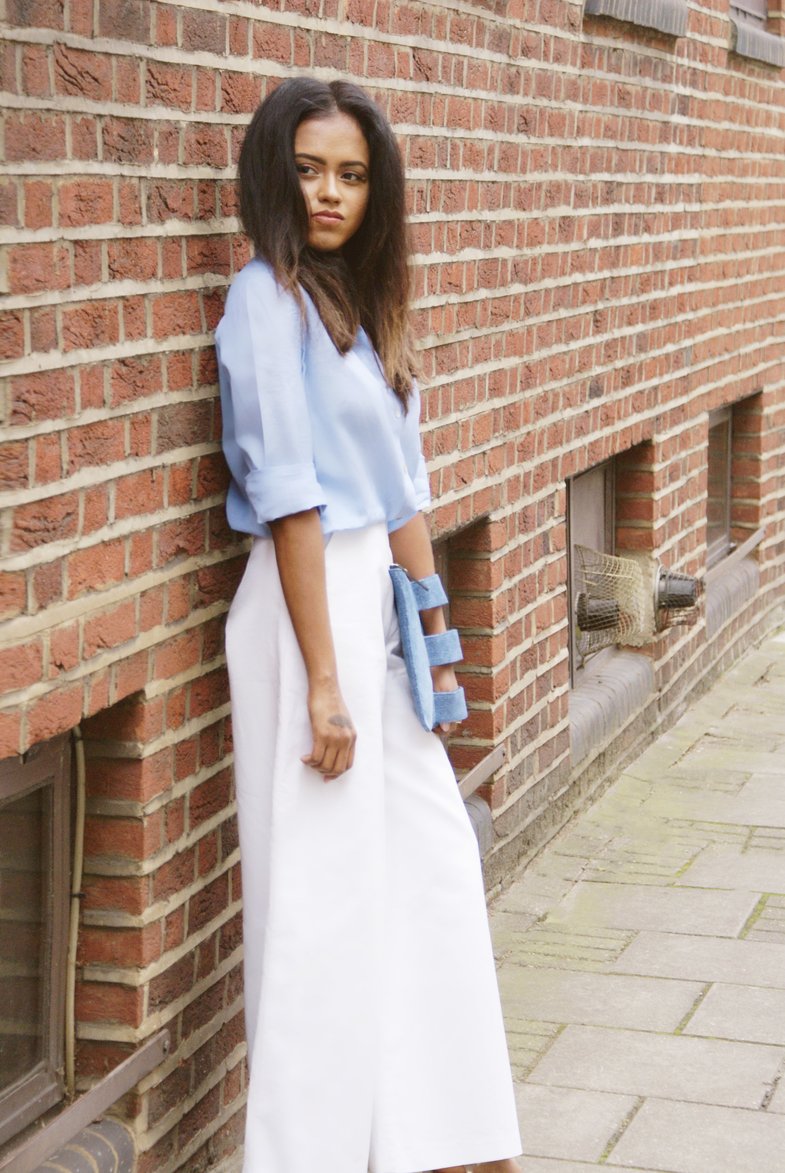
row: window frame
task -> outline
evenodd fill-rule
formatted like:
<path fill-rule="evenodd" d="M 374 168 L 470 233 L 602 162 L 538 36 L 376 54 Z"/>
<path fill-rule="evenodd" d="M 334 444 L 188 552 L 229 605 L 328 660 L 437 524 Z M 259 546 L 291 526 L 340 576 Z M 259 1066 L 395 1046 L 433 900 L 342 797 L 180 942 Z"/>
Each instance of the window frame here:
<path fill-rule="evenodd" d="M 575 486 L 582 478 L 602 471 L 604 475 L 603 496 L 603 510 L 604 548 L 601 553 L 615 554 L 616 503 L 616 469 L 615 458 L 610 458 L 569 478 L 566 483 L 567 494 L 568 550 L 568 585 L 570 672 L 570 686 L 575 687 L 578 674 L 584 666 L 584 662 L 577 649 L 575 612 L 576 598 L 575 582 L 576 560 L 572 551 L 576 544 L 586 545 L 581 541 L 577 541 L 575 535 L 576 505 Z"/>
<path fill-rule="evenodd" d="M 744 20 L 749 20 L 764 28 L 768 20 L 768 0 L 730 0 L 729 8 L 731 16 Z"/>
<path fill-rule="evenodd" d="M 25 755 L 0 762 L 0 806 L 13 802 L 37 790 L 49 790 L 46 800 L 45 858 L 42 870 L 45 916 L 42 928 L 45 935 L 42 953 L 41 978 L 42 985 L 40 1026 L 42 1058 L 23 1076 L 0 1092 L 0 1144 L 4 1144 L 64 1097 L 63 1065 L 66 963 L 70 890 L 70 741 L 67 735 L 34 747 Z M 0 854 L 0 876 L 2 872 L 2 858 Z"/>
<path fill-rule="evenodd" d="M 707 491 L 706 518 L 707 526 L 706 549 L 706 568 L 710 569 L 717 565 L 736 548 L 731 536 L 732 514 L 732 474 L 733 452 L 733 407 L 729 405 L 709 413 L 707 440 Z M 708 533 L 709 517 L 710 483 L 708 483 L 709 455 L 711 431 L 723 424 L 727 424 L 727 448 L 725 456 L 725 471 L 724 475 L 725 493 L 725 509 L 724 530 L 722 535 L 710 542 Z"/>

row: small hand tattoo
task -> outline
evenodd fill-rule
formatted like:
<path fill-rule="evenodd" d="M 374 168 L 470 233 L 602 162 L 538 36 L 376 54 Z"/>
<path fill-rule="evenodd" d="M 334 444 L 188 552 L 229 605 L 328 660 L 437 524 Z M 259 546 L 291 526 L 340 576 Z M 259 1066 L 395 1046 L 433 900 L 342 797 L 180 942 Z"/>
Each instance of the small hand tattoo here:
<path fill-rule="evenodd" d="M 351 728 L 351 721 L 345 716 L 341 714 L 337 714 L 328 718 L 328 723 L 341 727 L 347 728 Z"/>

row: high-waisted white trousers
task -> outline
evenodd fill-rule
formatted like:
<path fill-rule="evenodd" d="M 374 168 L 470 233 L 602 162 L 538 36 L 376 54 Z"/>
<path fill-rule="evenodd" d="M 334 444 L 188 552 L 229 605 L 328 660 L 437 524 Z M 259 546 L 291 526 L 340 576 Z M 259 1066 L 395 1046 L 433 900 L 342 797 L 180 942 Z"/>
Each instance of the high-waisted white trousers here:
<path fill-rule="evenodd" d="M 333 534 L 325 549 L 328 603 L 342 693 L 358 732 L 353 769 L 329 784 L 299 760 L 311 747 L 304 666 L 281 590 L 272 540 L 257 539 L 228 618 L 227 633 L 244 901 L 245 1005 L 250 1072 L 243 1173 L 416 1173 L 444 1166 L 502 1159 L 521 1151 L 476 841 L 439 736 L 424 730 L 415 716 L 400 648 L 388 568 L 392 557 L 385 526 Z"/>

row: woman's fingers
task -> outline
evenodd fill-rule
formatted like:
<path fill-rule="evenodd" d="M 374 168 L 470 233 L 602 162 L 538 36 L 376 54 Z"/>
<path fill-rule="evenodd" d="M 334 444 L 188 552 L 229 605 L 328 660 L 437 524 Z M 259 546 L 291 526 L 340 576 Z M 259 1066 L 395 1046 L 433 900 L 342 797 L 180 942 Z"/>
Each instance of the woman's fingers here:
<path fill-rule="evenodd" d="M 310 754 L 303 756 L 301 760 L 308 766 L 316 770 L 323 775 L 326 781 L 332 780 L 349 770 L 354 760 L 354 748 L 356 741 L 356 732 L 350 719 L 346 713 L 332 713 L 325 721 L 319 720 L 315 721 L 313 730 L 314 742 Z"/>

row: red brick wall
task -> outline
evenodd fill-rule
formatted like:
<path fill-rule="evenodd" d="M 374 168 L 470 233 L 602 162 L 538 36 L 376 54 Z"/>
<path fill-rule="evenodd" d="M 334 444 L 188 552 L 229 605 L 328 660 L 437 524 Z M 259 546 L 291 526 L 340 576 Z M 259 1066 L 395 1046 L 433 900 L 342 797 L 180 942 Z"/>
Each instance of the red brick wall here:
<path fill-rule="evenodd" d="M 746 533 L 765 523 L 761 592 L 740 623 L 751 630 L 781 598 L 785 566 L 785 251 L 785 86 L 782 72 L 729 55 L 728 0 L 703 0 L 690 6 L 688 35 L 678 40 L 583 14 L 579 0 L 493 0 L 471 4 L 309 0 L 229 7 L 216 0 L 7 0 L 2 65 L 6 159 L 0 189 L 4 220 L 2 344 L 7 362 L 3 396 L 2 669 L 6 693 L 0 711 L 0 757 L 82 723 L 88 743 L 89 817 L 79 996 L 79 1069 L 82 1086 L 163 1024 L 173 1030 L 175 1052 L 123 1110 L 137 1121 L 141 1171 L 206 1167 L 237 1144 L 243 1088 L 237 854 L 232 812 L 222 618 L 242 564 L 243 545 L 226 530 L 212 338 L 227 281 L 248 256 L 234 217 L 233 168 L 247 117 L 271 84 L 294 69 L 352 76 L 370 85 L 398 128 L 407 164 L 417 266 L 416 320 L 425 377 L 424 430 L 440 536 L 483 518 L 450 542 L 455 619 L 464 626 L 473 713 L 454 755 L 464 765 L 503 739 L 509 758 L 489 791 L 511 859 L 518 836 L 569 783 L 566 478 L 639 444 L 643 464 L 626 466 L 624 532 L 673 566 L 700 574 L 704 568 L 707 410 L 756 394 L 741 431 L 734 523 Z M 651 648 L 659 685 L 680 696 L 694 685 L 707 640 L 702 624 L 669 632 Z"/>

